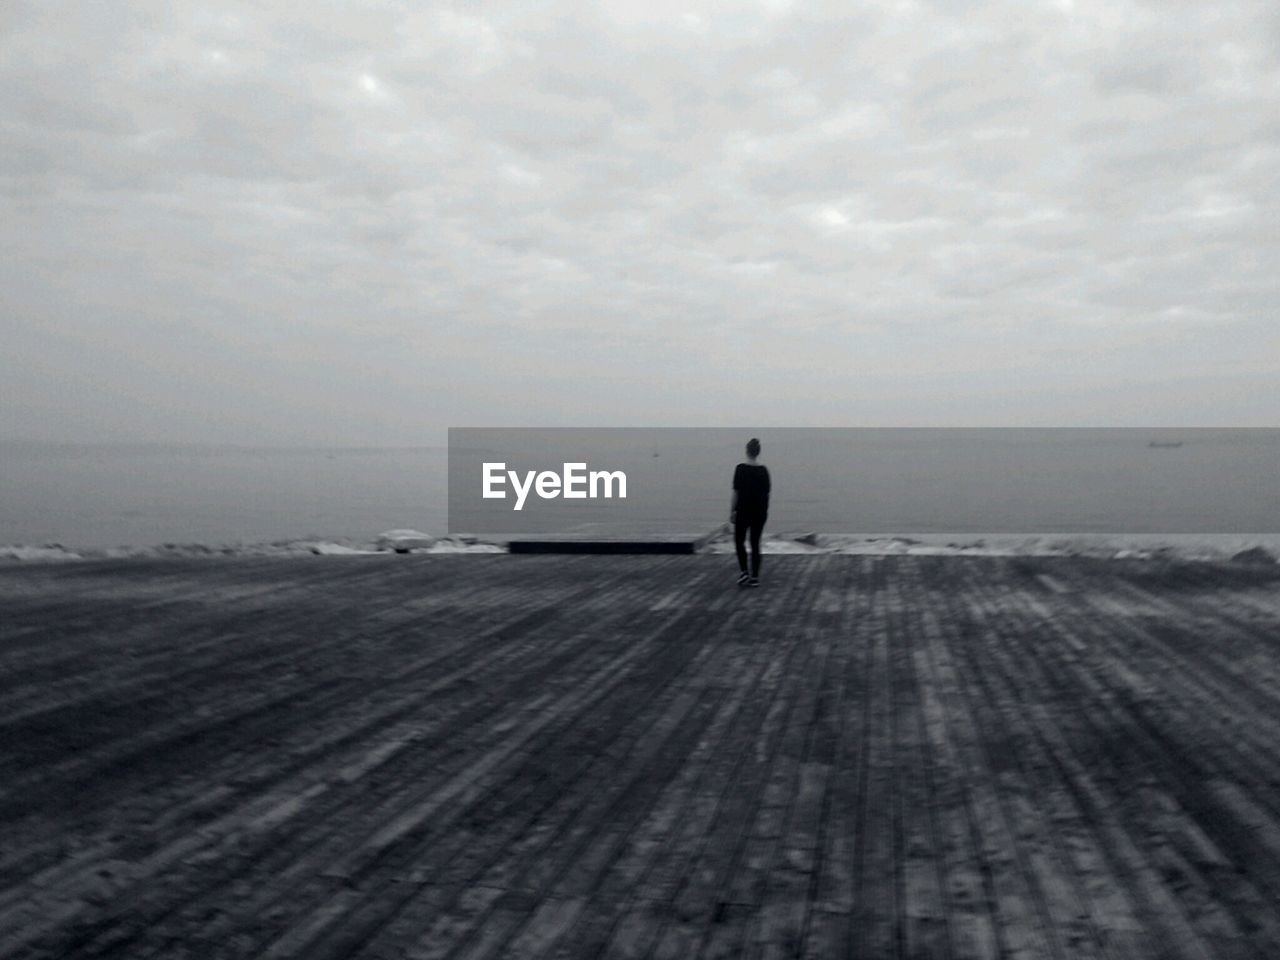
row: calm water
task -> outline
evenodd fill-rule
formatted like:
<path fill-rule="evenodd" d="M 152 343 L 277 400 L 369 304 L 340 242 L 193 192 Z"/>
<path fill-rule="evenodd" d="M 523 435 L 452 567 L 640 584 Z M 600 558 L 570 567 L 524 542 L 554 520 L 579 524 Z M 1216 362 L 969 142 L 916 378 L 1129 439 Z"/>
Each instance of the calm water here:
<path fill-rule="evenodd" d="M 1277 532 L 1280 525 L 1280 430 L 1183 430 L 1179 431 L 934 431 L 926 443 L 910 431 L 762 431 L 775 488 L 771 530 L 863 533 L 1060 532 L 1132 533 Z M 0 445 L 0 544 L 55 542 L 80 547 L 177 543 L 233 543 L 305 538 L 372 538 L 387 529 L 409 527 L 440 535 L 447 530 L 447 449 L 440 447 L 377 449 L 269 449 L 176 447 Z M 626 463 L 610 460 L 649 493 L 642 516 L 657 528 L 705 529 L 724 521 L 737 446 L 703 442 L 697 431 L 657 431 L 654 444 L 640 444 Z M 1182 447 L 1150 448 L 1147 441 L 1178 439 Z"/>
<path fill-rule="evenodd" d="M 388 529 L 410 527 L 432 533 L 446 532 L 446 452 L 444 448 L 306 450 L 168 447 L 0 446 L 0 544 L 55 542 L 77 547 L 195 543 L 263 542 L 300 538 L 371 538 Z"/>

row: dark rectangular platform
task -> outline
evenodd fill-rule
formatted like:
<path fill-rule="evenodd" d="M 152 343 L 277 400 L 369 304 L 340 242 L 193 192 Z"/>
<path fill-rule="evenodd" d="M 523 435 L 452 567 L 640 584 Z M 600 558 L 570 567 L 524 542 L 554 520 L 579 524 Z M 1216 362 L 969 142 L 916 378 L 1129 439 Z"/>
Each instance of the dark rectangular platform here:
<path fill-rule="evenodd" d="M 630 529 L 616 525 L 594 524 L 562 533 L 541 535 L 513 535 L 507 538 L 508 552 L 516 554 L 661 555 L 688 555 L 696 553 L 709 541 L 724 530 L 720 527 L 706 531 L 674 530 L 652 532 Z"/>
<path fill-rule="evenodd" d="M 606 540 L 548 539 L 544 540 L 513 540 L 508 543 L 508 551 L 513 554 L 597 554 L 688 555 L 696 552 L 697 542 L 692 540 Z"/>

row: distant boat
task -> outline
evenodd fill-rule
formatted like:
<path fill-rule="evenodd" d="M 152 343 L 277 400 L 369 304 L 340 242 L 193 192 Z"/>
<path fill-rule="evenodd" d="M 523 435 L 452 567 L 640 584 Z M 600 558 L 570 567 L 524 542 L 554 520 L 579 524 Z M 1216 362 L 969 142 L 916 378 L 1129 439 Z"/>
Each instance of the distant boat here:
<path fill-rule="evenodd" d="M 1148 443 L 1148 447 L 1153 448 L 1178 448 L 1183 445 L 1183 441 L 1157 441 L 1153 440 Z"/>

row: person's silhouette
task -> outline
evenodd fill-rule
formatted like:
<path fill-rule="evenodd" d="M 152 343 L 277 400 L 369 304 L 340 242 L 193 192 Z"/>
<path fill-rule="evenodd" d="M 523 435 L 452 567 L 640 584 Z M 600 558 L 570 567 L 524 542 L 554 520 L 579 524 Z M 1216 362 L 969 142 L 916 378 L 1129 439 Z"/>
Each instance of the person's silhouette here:
<path fill-rule="evenodd" d="M 761 561 L 760 540 L 767 517 L 771 485 L 769 472 L 765 466 L 757 462 L 761 447 L 759 440 L 753 437 L 746 445 L 747 461 L 737 465 L 734 475 L 730 519 L 734 529 L 734 540 L 740 572 L 737 583 L 741 586 L 758 586 Z M 750 573 L 745 543 L 749 535 L 751 554 Z"/>

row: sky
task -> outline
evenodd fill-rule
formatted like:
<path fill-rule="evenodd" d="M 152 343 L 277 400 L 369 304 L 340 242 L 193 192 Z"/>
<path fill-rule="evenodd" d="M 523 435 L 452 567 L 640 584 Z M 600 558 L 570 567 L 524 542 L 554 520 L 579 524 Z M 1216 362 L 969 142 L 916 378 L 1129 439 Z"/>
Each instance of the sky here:
<path fill-rule="evenodd" d="M 519 3 L 133 2 L 123 4 L 5 0 L 0 26 L 0 439 L 372 445 L 439 443 L 447 426 L 1112 426 L 1279 426 L 1280 414 L 1280 6 L 1269 0 L 952 0 Z"/>

